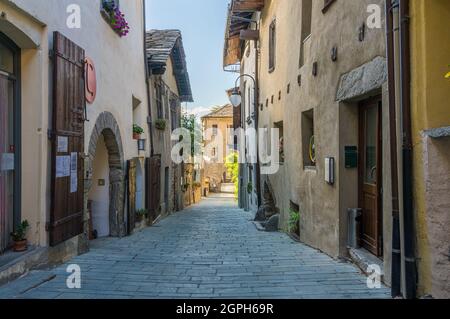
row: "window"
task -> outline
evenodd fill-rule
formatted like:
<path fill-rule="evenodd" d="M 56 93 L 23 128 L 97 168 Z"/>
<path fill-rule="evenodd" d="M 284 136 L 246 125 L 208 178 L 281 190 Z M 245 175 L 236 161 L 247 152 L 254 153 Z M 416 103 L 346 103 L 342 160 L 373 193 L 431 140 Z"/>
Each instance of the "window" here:
<path fill-rule="evenodd" d="M 218 125 L 212 125 L 213 132 L 213 136 L 217 136 L 218 134 Z"/>
<path fill-rule="evenodd" d="M 279 130 L 279 159 L 280 163 L 284 163 L 285 156 L 284 145 L 284 128 L 283 121 L 279 121 L 281 122 L 274 123 L 274 128 Z"/>
<path fill-rule="evenodd" d="M 314 111 L 313 109 L 302 113 L 302 123 L 301 121 L 302 129 L 301 128 L 302 136 L 302 146 L 303 160 L 303 164 L 305 168 L 312 167 L 316 167 L 316 149 L 314 127 Z"/>
<path fill-rule="evenodd" d="M 157 117 L 160 119 L 164 118 L 163 117 L 163 87 L 161 82 L 156 82 L 155 85 L 155 96 L 157 111 Z"/>
<path fill-rule="evenodd" d="M 302 6 L 301 37 L 301 41 L 300 46 L 301 44 L 300 53 L 300 58 L 299 67 L 302 67 L 305 63 L 305 42 L 309 39 L 311 35 L 312 23 L 312 0 L 302 0 Z"/>
<path fill-rule="evenodd" d="M 271 24 L 269 28 L 269 72 L 273 72 L 275 70 L 276 62 L 276 21 L 274 20 Z"/>
<path fill-rule="evenodd" d="M 172 131 L 180 127 L 180 120 L 178 116 L 179 102 L 178 98 L 177 98 L 174 96 L 172 96 L 172 98 L 170 101 L 170 105 L 171 123 L 171 127 Z"/>

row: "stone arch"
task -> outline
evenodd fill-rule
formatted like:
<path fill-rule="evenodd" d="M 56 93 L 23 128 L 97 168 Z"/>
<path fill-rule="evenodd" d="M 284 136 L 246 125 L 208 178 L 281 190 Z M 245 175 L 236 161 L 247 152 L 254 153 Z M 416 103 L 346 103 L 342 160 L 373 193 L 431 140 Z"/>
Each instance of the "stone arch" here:
<path fill-rule="evenodd" d="M 92 173 L 93 169 L 92 165 L 95 157 L 98 140 L 101 135 L 103 135 L 108 153 L 109 173 L 110 182 L 109 197 L 109 213 L 110 235 L 114 237 L 122 237 L 126 235 L 126 230 L 124 212 L 124 182 L 125 178 L 124 159 L 124 155 L 123 148 L 119 126 L 113 115 L 108 112 L 103 112 L 98 117 L 90 138 L 87 162 L 88 176 L 85 187 L 85 197 L 87 201 L 89 191 L 92 185 Z"/>

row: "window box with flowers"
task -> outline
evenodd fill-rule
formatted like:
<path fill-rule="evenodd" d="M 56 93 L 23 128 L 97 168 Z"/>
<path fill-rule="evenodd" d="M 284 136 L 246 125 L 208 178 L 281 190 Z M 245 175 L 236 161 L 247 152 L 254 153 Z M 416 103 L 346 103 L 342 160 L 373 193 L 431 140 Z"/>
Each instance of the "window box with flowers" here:
<path fill-rule="evenodd" d="M 117 34 L 121 37 L 125 37 L 129 32 L 130 28 L 125 16 L 121 11 L 119 7 L 119 0 L 101 0 L 101 13 L 103 17 L 106 21 Z"/>

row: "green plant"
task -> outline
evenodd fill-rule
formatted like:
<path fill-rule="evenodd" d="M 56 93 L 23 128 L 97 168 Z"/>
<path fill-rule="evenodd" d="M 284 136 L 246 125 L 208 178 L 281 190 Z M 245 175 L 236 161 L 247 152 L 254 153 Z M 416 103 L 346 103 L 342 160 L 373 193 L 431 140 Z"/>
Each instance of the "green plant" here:
<path fill-rule="evenodd" d="M 289 227 L 289 231 L 292 233 L 294 233 L 298 234 L 299 232 L 300 213 L 292 209 L 290 209 Z"/>
<path fill-rule="evenodd" d="M 26 236 L 26 232 L 29 227 L 29 224 L 27 220 L 24 220 L 17 226 L 15 231 L 10 234 L 12 237 L 14 241 L 22 241 L 26 239 L 25 234 Z"/>
<path fill-rule="evenodd" d="M 166 120 L 162 119 L 156 119 L 155 122 L 155 128 L 159 130 L 163 130 L 162 131 L 166 129 Z"/>
<path fill-rule="evenodd" d="M 148 210 L 144 209 L 141 209 L 137 210 L 135 214 L 137 215 L 135 216 L 142 217 L 147 217 L 148 215 Z"/>
<path fill-rule="evenodd" d="M 253 185 L 250 181 L 247 185 L 247 193 L 250 194 L 253 192 Z"/>
<path fill-rule="evenodd" d="M 225 166 L 227 169 L 230 176 L 231 174 L 231 179 L 235 186 L 235 198 L 238 199 L 239 189 L 239 153 L 235 151 L 228 155 L 225 162 Z"/>
<path fill-rule="evenodd" d="M 199 182 L 194 182 L 193 185 L 194 188 L 201 188 L 201 183 Z"/>
<path fill-rule="evenodd" d="M 133 124 L 133 133 L 138 134 L 140 135 L 144 133 L 144 129 L 138 125 L 137 124 Z"/>

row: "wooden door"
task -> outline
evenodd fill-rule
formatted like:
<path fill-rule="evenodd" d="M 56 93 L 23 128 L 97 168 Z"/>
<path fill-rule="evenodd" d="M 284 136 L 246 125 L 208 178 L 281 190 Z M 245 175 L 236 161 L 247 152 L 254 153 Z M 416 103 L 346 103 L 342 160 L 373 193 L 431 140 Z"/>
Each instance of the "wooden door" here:
<path fill-rule="evenodd" d="M 376 256 L 382 256 L 382 225 L 381 202 L 381 187 L 382 181 L 381 174 L 382 170 L 381 155 L 381 97 L 362 102 L 360 106 L 360 141 L 359 190 L 360 206 L 362 210 L 361 241 L 362 246 Z"/>
<path fill-rule="evenodd" d="M 127 163 L 128 185 L 127 184 L 128 194 L 128 219 L 127 217 L 128 223 L 127 232 L 130 236 L 135 227 L 136 203 L 136 171 L 137 165 L 136 160 L 128 160 Z"/>
<path fill-rule="evenodd" d="M 146 205 L 149 212 L 149 215 L 153 221 L 158 217 L 160 204 L 161 194 L 161 157 L 156 156 L 146 159 Z"/>
<path fill-rule="evenodd" d="M 84 69 L 85 51 L 58 32 L 54 32 L 53 42 L 54 48 L 53 63 L 54 67 L 53 90 L 53 128 L 50 135 L 52 143 L 52 193 L 50 222 L 48 228 L 50 235 L 50 245 L 54 246 L 80 234 L 83 232 L 84 177 L 84 130 L 85 92 Z"/>

